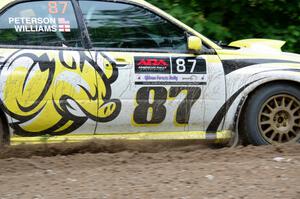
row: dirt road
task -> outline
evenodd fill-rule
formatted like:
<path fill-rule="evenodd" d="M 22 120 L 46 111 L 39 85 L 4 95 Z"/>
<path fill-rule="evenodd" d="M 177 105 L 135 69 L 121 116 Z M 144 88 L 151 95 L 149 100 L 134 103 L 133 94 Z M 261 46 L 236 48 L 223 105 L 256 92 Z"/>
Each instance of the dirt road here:
<path fill-rule="evenodd" d="M 94 141 L 85 143 L 52 145 L 16 146 L 0 151 L 0 199 L 33 198 L 61 199 L 70 198 L 126 198 L 135 198 L 148 199 L 152 198 L 163 199 L 167 198 L 190 199 L 214 199 L 245 198 L 266 199 L 270 198 L 287 199 L 300 199 L 300 145 L 255 147 L 251 146 L 232 149 L 227 148 L 219 149 L 212 149 L 195 142 L 107 142 Z"/>

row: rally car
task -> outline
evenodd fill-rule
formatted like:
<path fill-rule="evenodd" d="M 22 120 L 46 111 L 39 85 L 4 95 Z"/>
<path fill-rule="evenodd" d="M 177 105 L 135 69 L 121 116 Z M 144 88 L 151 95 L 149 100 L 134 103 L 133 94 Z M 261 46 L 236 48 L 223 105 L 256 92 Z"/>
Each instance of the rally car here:
<path fill-rule="evenodd" d="M 0 142 L 2 146 L 12 141 L 16 143 L 28 142 L 30 143 L 66 141 L 77 141 L 90 138 L 113 139 L 160 139 L 191 139 L 225 141 L 236 141 L 241 139 L 244 143 L 258 145 L 300 142 L 300 55 L 281 52 L 284 41 L 261 39 L 249 39 L 232 42 L 227 46 L 221 46 L 147 2 L 141 0 L 0 0 Z"/>

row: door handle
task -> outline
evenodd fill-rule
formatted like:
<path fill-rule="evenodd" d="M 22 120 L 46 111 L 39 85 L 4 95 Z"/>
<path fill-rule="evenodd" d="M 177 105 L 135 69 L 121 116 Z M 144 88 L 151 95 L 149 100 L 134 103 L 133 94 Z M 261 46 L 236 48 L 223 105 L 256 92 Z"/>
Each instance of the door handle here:
<path fill-rule="evenodd" d="M 130 65 L 130 61 L 129 63 L 126 59 L 122 58 L 116 58 L 116 66 L 119 67 L 125 67 L 129 65 Z"/>
<path fill-rule="evenodd" d="M 117 67 L 125 67 L 131 64 L 131 63 L 126 60 L 126 59 L 121 57 L 115 58 L 111 56 L 110 55 L 103 52 L 100 52 L 103 57 L 109 61 L 109 62 Z"/>

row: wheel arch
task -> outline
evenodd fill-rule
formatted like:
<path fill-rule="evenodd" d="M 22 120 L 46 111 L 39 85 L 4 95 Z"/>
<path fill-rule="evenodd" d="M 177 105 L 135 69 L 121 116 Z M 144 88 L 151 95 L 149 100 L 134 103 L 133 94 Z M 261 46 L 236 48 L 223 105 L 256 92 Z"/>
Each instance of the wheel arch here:
<path fill-rule="evenodd" d="M 236 111 L 234 122 L 234 128 L 237 134 L 240 135 L 239 128 L 239 124 L 241 121 L 241 116 L 246 106 L 247 102 L 252 95 L 258 90 L 264 87 L 269 85 L 280 84 L 288 84 L 293 85 L 300 88 L 300 82 L 293 80 L 286 79 L 282 79 L 280 80 L 273 80 L 267 81 L 254 87 L 246 93 L 244 95 L 241 99 L 239 103 L 238 107 Z"/>

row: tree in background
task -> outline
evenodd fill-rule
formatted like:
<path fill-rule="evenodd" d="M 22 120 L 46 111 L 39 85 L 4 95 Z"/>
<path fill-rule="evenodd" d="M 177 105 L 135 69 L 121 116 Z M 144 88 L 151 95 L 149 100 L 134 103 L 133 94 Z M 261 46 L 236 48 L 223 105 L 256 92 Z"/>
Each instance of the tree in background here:
<path fill-rule="evenodd" d="M 288 42 L 287 43 L 284 50 L 296 52 L 300 53 L 300 0 L 214 0 L 147 0 L 151 3 L 161 8 L 185 23 L 213 40 L 220 40 L 226 43 L 236 40 L 248 38 L 264 38 L 284 40 Z"/>

